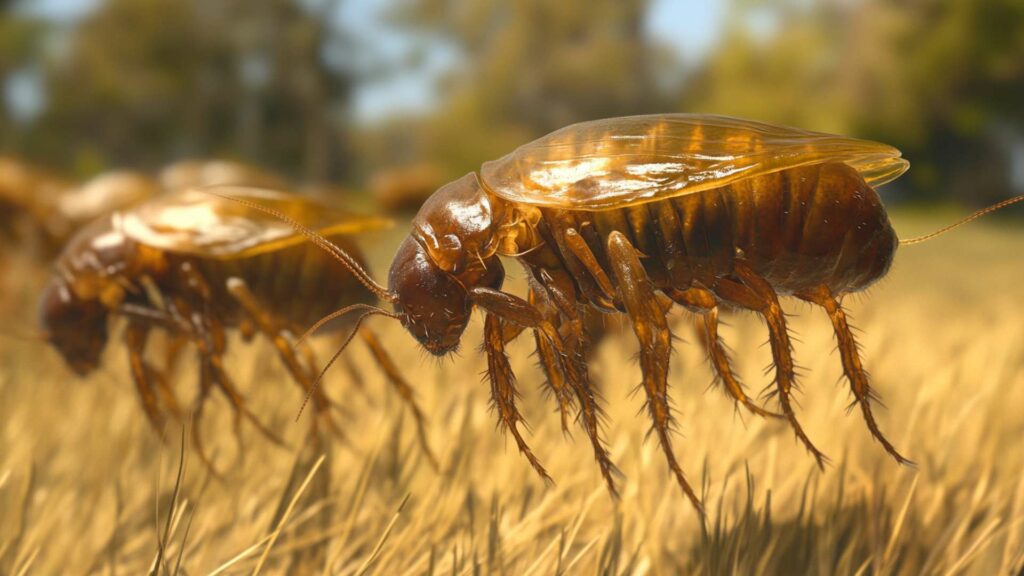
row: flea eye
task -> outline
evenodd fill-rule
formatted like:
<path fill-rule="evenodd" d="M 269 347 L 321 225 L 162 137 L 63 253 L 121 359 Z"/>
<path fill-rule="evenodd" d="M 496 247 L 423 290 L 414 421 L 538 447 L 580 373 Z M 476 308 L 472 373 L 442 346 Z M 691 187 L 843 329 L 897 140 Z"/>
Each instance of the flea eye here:
<path fill-rule="evenodd" d="M 460 240 L 456 235 L 452 234 L 448 234 L 443 236 L 441 246 L 444 250 L 457 251 L 462 249 L 462 244 Z"/>
<path fill-rule="evenodd" d="M 464 267 L 466 258 L 462 243 L 459 237 L 453 234 L 446 234 L 439 239 L 439 253 L 436 255 L 437 259 L 436 263 L 439 267 L 448 272 L 455 273 L 461 272 Z"/>

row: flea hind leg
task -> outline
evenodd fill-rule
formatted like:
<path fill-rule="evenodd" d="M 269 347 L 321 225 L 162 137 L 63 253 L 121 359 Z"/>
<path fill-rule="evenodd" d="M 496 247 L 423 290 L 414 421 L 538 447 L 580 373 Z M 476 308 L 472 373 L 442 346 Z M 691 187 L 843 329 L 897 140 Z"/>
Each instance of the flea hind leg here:
<path fill-rule="evenodd" d="M 653 421 L 654 428 L 670 468 L 682 490 L 703 517 L 704 512 L 701 501 L 685 477 L 672 449 L 671 440 L 672 419 L 667 391 L 667 383 L 672 340 L 665 313 L 656 296 L 654 288 L 646 274 L 638 256 L 637 251 L 620 232 L 612 232 L 608 239 L 608 253 L 624 306 L 633 323 L 634 331 L 640 343 L 640 361 L 643 377 L 643 386 L 647 395 L 647 407 Z"/>
<path fill-rule="evenodd" d="M 827 286 L 823 285 L 812 290 L 796 295 L 800 298 L 824 308 L 831 320 L 838 343 L 838 347 L 845 376 L 849 382 L 856 401 L 860 406 L 865 420 L 871 434 L 899 464 L 912 464 L 909 460 L 902 456 L 885 437 L 877 425 L 872 411 L 871 400 L 877 399 L 869 383 L 868 376 L 861 363 L 856 342 L 841 304 L 836 300 Z"/>
<path fill-rule="evenodd" d="M 791 392 L 795 382 L 795 367 L 792 356 L 792 348 L 787 329 L 784 315 L 775 292 L 769 283 L 751 270 L 744 262 L 736 261 L 735 271 L 742 284 L 725 279 L 719 279 L 714 286 L 714 291 L 720 298 L 744 308 L 758 312 L 764 317 L 770 334 L 770 343 L 775 371 L 775 381 L 778 398 L 783 413 L 793 429 L 797 437 L 814 457 L 819 467 L 823 469 L 828 459 L 810 440 L 797 419 L 791 403 Z"/>
<path fill-rule="evenodd" d="M 676 302 L 694 310 L 698 313 L 697 325 L 698 335 L 718 379 L 732 398 L 752 413 L 759 416 L 781 418 L 782 415 L 766 410 L 756 404 L 746 393 L 743 385 L 733 372 L 731 360 L 718 332 L 719 320 L 719 310 L 715 296 L 711 291 L 701 288 L 691 288 L 684 291 L 672 291 L 670 295 Z"/>
<path fill-rule="evenodd" d="M 394 361 L 374 333 L 368 327 L 362 326 L 358 328 L 360 337 L 367 347 L 389 381 L 409 408 L 412 413 L 416 423 L 418 438 L 421 448 L 435 470 L 440 470 L 439 463 L 432 450 L 427 439 L 425 417 L 416 400 L 414 390 L 402 375 Z"/>

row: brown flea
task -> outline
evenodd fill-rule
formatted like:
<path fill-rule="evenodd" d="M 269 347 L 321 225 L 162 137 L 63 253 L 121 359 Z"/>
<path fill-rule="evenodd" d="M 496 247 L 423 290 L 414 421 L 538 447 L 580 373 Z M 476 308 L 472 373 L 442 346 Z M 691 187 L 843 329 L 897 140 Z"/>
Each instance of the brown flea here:
<path fill-rule="evenodd" d="M 615 469 L 601 436 L 601 401 L 587 374 L 588 340 L 586 313 L 626 314 L 640 343 L 642 386 L 655 433 L 678 485 L 699 511 L 702 504 L 677 462 L 670 442 L 673 421 L 667 389 L 672 338 L 665 314 L 677 303 L 701 315 L 702 338 L 717 376 L 735 401 L 757 415 L 776 416 L 751 401 L 735 375 L 716 328 L 721 304 L 759 313 L 768 326 L 775 371 L 775 394 L 782 416 L 821 466 L 827 461 L 798 423 L 791 398 L 797 383 L 792 348 L 779 296 L 796 296 L 823 307 L 833 321 L 845 372 L 873 437 L 899 462 L 908 462 L 880 432 L 871 411 L 872 392 L 839 301 L 845 294 L 863 290 L 887 273 L 899 243 L 874 187 L 893 180 L 909 167 L 897 149 L 879 143 L 713 115 L 668 114 L 609 119 L 570 126 L 526 145 L 433 193 L 413 220 L 413 229 L 392 260 L 388 287 L 373 288 L 395 306 L 395 315 L 425 349 L 440 356 L 456 349 L 474 308 L 485 313 L 485 346 L 494 405 L 500 421 L 542 479 L 549 477 L 520 434 L 522 418 L 515 406 L 515 383 L 503 347 L 521 331 L 532 331 L 547 380 L 566 422 L 566 411 L 575 407 L 610 491 L 616 494 Z M 514 258 L 526 268 L 530 284 L 529 300 L 500 291 L 505 273 L 499 257 Z"/>
<path fill-rule="evenodd" d="M 206 186 L 247 186 L 271 189 L 283 189 L 287 187 L 287 182 L 282 176 L 258 167 L 237 161 L 221 159 L 191 159 L 177 162 L 163 168 L 158 176 L 161 185 L 168 190 L 178 190 L 191 187 Z"/>
<path fill-rule="evenodd" d="M 66 236 L 65 232 L 68 227 L 59 210 L 60 199 L 68 191 L 74 189 L 74 183 L 15 157 L 0 156 L 0 240 L 12 240 L 22 246 L 36 243 L 43 253 L 51 253 Z"/>
<path fill-rule="evenodd" d="M 215 387 L 225 395 L 235 410 L 236 426 L 244 417 L 270 438 L 277 438 L 253 416 L 222 362 L 226 349 L 225 330 L 237 327 L 247 340 L 258 332 L 272 342 L 292 378 L 312 397 L 319 416 L 336 432 L 341 433 L 328 414 L 329 400 L 320 390 L 314 391 L 317 374 L 307 346 L 297 354 L 294 335 L 341 304 L 362 304 L 368 307 L 375 299 L 350 272 L 330 264 L 330 257 L 311 245 L 289 225 L 256 209 L 195 190 L 183 190 L 162 196 L 143 205 L 102 218 L 78 233 L 66 247 L 40 303 L 40 322 L 48 340 L 76 373 L 84 377 L 97 367 L 106 344 L 110 317 L 121 316 L 128 322 L 125 338 L 131 373 L 149 422 L 159 429 L 167 415 L 180 416 L 182 412 L 164 373 L 144 359 L 148 337 L 154 329 L 167 331 L 178 350 L 183 342 L 191 343 L 199 355 L 200 387 L 193 413 L 194 439 L 205 462 L 198 428 L 204 401 Z M 388 220 L 356 216 L 319 202 L 279 192 L 229 187 L 219 190 L 287 216 L 339 245 L 361 265 L 365 262 L 352 235 L 390 225 Z M 422 416 L 409 387 L 371 331 L 362 326 L 359 333 L 386 374 L 411 407 L 422 432 Z"/>
<path fill-rule="evenodd" d="M 418 210 L 423 203 L 446 179 L 442 170 L 439 166 L 427 162 L 413 165 L 387 168 L 373 174 L 369 183 L 370 192 L 378 208 L 385 213 L 406 213 L 411 214 Z"/>
<path fill-rule="evenodd" d="M 11 236 L 22 246 L 37 243 L 41 257 L 51 260 L 75 232 L 99 217 L 110 214 L 115 211 L 130 209 L 156 196 L 163 191 L 159 183 L 143 173 L 131 170 L 115 170 L 102 173 L 80 184 L 74 184 L 14 158 L 0 156 L 0 236 Z"/>

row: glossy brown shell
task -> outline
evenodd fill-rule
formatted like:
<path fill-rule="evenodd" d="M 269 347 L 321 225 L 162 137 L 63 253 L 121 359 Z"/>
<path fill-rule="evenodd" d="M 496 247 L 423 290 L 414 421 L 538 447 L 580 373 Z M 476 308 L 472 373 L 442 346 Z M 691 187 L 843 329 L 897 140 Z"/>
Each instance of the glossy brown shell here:
<path fill-rule="evenodd" d="M 390 227 L 393 222 L 384 218 L 361 216 L 316 200 L 272 190 L 229 186 L 219 186 L 207 189 L 187 189 L 167 194 L 115 217 L 115 224 L 126 237 L 142 244 L 172 253 L 181 253 L 222 260 L 245 258 L 299 244 L 307 240 L 289 224 L 277 217 L 232 199 L 256 204 L 280 213 L 308 228 L 328 237 L 346 234 L 356 234 Z"/>
<path fill-rule="evenodd" d="M 723 116 L 700 114 L 662 114 L 605 119 L 571 125 L 522 146 L 502 158 L 484 164 L 481 171 L 482 183 L 494 194 L 514 202 L 546 207 L 593 211 L 617 208 L 691 194 L 757 176 L 796 167 L 827 162 L 840 162 L 853 166 L 870 185 L 877 186 L 895 179 L 910 167 L 896 148 L 880 143 Z"/>

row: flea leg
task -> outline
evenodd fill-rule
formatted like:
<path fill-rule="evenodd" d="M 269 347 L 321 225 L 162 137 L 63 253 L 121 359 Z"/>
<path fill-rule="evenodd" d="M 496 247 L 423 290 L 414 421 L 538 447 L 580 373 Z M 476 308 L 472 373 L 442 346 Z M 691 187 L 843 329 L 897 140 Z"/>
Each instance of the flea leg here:
<path fill-rule="evenodd" d="M 601 331 L 597 332 L 588 323 L 601 315 L 593 307 L 581 308 L 572 288 L 574 284 L 570 278 L 553 276 L 547 271 L 541 271 L 537 276 L 557 311 L 552 311 L 553 317 L 563 319 L 564 335 L 571 354 L 561 358 L 562 368 L 568 382 L 580 405 L 580 418 L 589 439 L 603 479 L 613 497 L 618 498 L 618 491 L 614 479 L 623 475 L 615 466 L 601 436 L 601 421 L 605 413 L 601 408 L 601 398 L 596 387 L 590 379 L 591 337 L 603 336 L 603 322 L 600 326 Z"/>
<path fill-rule="evenodd" d="M 614 301 L 616 293 L 611 281 L 604 270 L 601 266 L 596 257 L 581 235 L 574 228 L 568 228 L 564 234 L 564 240 L 565 244 L 576 258 L 581 262 L 604 293 L 608 300 Z"/>
<path fill-rule="evenodd" d="M 165 405 L 175 418 L 180 418 L 181 412 L 177 401 L 168 381 L 173 376 L 180 353 L 189 342 L 190 324 L 172 313 L 137 304 L 127 304 L 117 308 L 116 313 L 128 319 L 131 327 L 125 335 L 129 350 L 139 350 L 138 358 L 130 358 L 130 364 L 133 374 L 145 374 L 147 380 L 154 380 Z M 167 338 L 163 371 L 158 370 L 144 360 L 143 352 L 148 341 L 149 333 L 154 326 L 164 328 Z"/>
<path fill-rule="evenodd" d="M 151 425 L 158 434 L 162 433 L 163 425 L 163 419 L 151 379 L 153 372 L 142 357 L 149 332 L 149 327 L 137 321 L 132 321 L 128 326 L 125 333 L 125 341 L 129 356 L 130 370 L 144 410 Z"/>
<path fill-rule="evenodd" d="M 167 378 L 173 378 L 177 368 L 180 359 L 181 353 L 188 344 L 189 340 L 185 335 L 168 330 L 166 349 L 164 354 L 163 373 Z"/>
<path fill-rule="evenodd" d="M 283 447 L 284 442 L 259 421 L 246 405 L 245 400 L 223 366 L 223 355 L 227 346 L 223 328 L 211 314 L 199 314 L 192 311 L 181 297 L 173 299 L 171 304 L 176 315 L 191 322 L 202 370 L 208 371 L 211 379 L 224 394 L 231 404 L 235 412 L 235 421 L 236 435 L 239 431 L 240 417 L 244 417 L 252 423 L 254 427 L 272 442 Z"/>
<path fill-rule="evenodd" d="M 619 498 L 615 478 L 622 475 L 613 463 L 601 435 L 601 421 L 604 414 L 601 408 L 599 395 L 589 378 L 588 355 L 580 348 L 570 357 L 563 359 L 563 363 L 568 380 L 579 402 L 581 421 L 590 441 L 602 475 L 613 497 Z M 585 336 L 582 330 L 582 325 L 576 322 L 568 324 L 576 342 L 584 342 Z"/>
<path fill-rule="evenodd" d="M 856 342 L 841 304 L 836 300 L 827 286 L 823 285 L 815 289 L 796 295 L 800 298 L 824 308 L 831 319 L 838 343 L 843 369 L 857 402 L 860 406 L 865 420 L 871 434 L 899 464 L 911 464 L 913 463 L 900 454 L 881 432 L 875 420 L 870 401 L 877 398 L 870 386 L 868 376 L 861 363 Z"/>
<path fill-rule="evenodd" d="M 599 420 L 600 410 L 588 379 L 585 361 L 579 347 L 569 348 L 564 342 L 554 323 L 545 317 L 542 312 L 528 302 L 513 295 L 486 288 L 473 288 L 471 293 L 474 303 L 493 315 L 498 316 L 504 322 L 510 322 L 534 330 L 551 346 L 560 362 L 580 402 L 582 418 L 603 475 L 613 496 L 617 496 L 617 491 L 612 477 L 616 470 L 602 444 L 599 434 Z"/>
<path fill-rule="evenodd" d="M 726 348 L 718 333 L 719 317 L 719 310 L 714 294 L 704 288 L 691 288 L 685 291 L 672 291 L 671 298 L 698 313 L 697 328 L 699 338 L 707 353 L 718 380 L 733 399 L 757 416 L 781 418 L 782 415 L 766 410 L 758 405 L 746 394 L 743 386 L 732 370 L 732 363 Z"/>
<path fill-rule="evenodd" d="M 571 411 L 572 399 L 565 373 L 554 349 L 541 333 L 534 331 L 534 337 L 538 361 L 541 368 L 545 375 L 545 382 L 557 402 L 563 434 L 569 435 L 569 422 Z"/>
<path fill-rule="evenodd" d="M 566 350 L 561 338 L 554 324 L 549 320 L 533 305 L 519 297 L 501 291 L 483 287 L 478 287 L 470 289 L 470 296 L 474 304 L 486 311 L 498 316 L 504 323 L 511 323 L 526 328 L 539 330 L 554 347 L 559 354 L 566 355 Z"/>
<path fill-rule="evenodd" d="M 223 365 L 222 352 L 217 351 L 206 354 L 205 360 L 208 364 L 214 381 L 230 401 L 237 412 L 243 416 L 263 435 L 273 443 L 283 447 L 285 443 L 253 414 L 246 404 L 244 398 L 237 388 L 225 369 Z"/>
<path fill-rule="evenodd" d="M 206 452 L 201 427 L 203 411 L 213 385 L 209 368 L 205 362 L 200 361 L 199 374 L 200 389 L 195 401 L 195 406 L 192 413 L 191 433 L 193 445 L 200 460 L 215 478 L 223 478 L 215 467 L 212 460 Z M 236 439 L 238 420 L 236 415 Z"/>
<path fill-rule="evenodd" d="M 440 470 L 439 463 L 430 447 L 427 437 L 425 419 L 424 415 L 416 400 L 414 391 L 411 385 L 406 381 L 393 360 L 374 333 L 368 327 L 362 326 L 359 329 L 359 335 L 366 345 L 377 363 L 381 368 L 392 385 L 409 408 L 413 415 L 416 423 L 419 442 L 424 453 L 435 470 Z"/>
<path fill-rule="evenodd" d="M 504 349 L 505 344 L 501 318 L 492 313 L 487 313 L 485 318 L 484 349 L 488 363 L 487 374 L 491 384 L 492 400 L 500 422 L 506 430 L 511 433 L 520 451 L 527 459 L 535 470 L 546 483 L 552 483 L 552 479 L 531 450 L 518 429 L 519 423 L 526 424 L 516 406 L 517 393 L 515 386 L 515 377 Z"/>
<path fill-rule="evenodd" d="M 589 439 L 603 479 L 613 497 L 619 497 L 615 478 L 622 475 L 612 461 L 602 438 L 601 422 L 604 415 L 600 403 L 600 396 L 590 379 L 588 363 L 590 358 L 589 333 L 582 317 L 576 300 L 570 288 L 562 287 L 558 280 L 541 272 L 541 286 L 555 308 L 549 313 L 560 325 L 560 331 L 571 353 L 566 355 L 552 354 L 554 371 L 563 376 L 579 403 L 579 420 Z M 549 345 L 539 332 L 534 331 L 537 341 Z"/>
<path fill-rule="evenodd" d="M 259 330 L 274 345 L 283 363 L 295 382 L 299 384 L 306 394 L 312 393 L 317 417 L 312 420 L 311 436 L 316 437 L 317 422 L 321 417 L 333 431 L 342 436 L 338 427 L 331 418 L 329 413 L 330 401 L 322 389 L 318 387 L 314 390 L 315 377 L 305 369 L 295 352 L 286 338 L 280 324 L 261 306 L 256 297 L 248 288 L 242 279 L 232 278 L 227 281 L 227 290 L 246 312 Z"/>
<path fill-rule="evenodd" d="M 795 368 L 792 356 L 792 347 L 786 326 L 784 315 L 774 290 L 768 282 L 753 272 L 744 262 L 736 261 L 735 270 L 742 283 L 738 283 L 725 279 L 718 279 L 713 290 L 720 298 L 744 308 L 756 311 L 764 317 L 770 334 L 770 343 L 775 371 L 775 381 L 779 402 L 784 415 L 792 427 L 797 437 L 814 457 L 819 467 L 823 469 L 828 459 L 810 440 L 799 423 L 792 407 L 790 395 L 795 381 Z"/>
<path fill-rule="evenodd" d="M 538 360 L 541 368 L 545 375 L 545 381 L 558 405 L 563 433 L 568 434 L 568 423 L 572 407 L 572 393 L 561 362 L 555 350 L 540 332 L 534 331 L 534 336 Z M 531 289 L 529 293 L 529 302 L 539 308 L 546 309 L 550 317 L 552 312 L 551 308 L 537 289 Z M 506 337 L 506 342 L 512 340 Z"/>
<path fill-rule="evenodd" d="M 653 422 L 654 431 L 657 435 L 671 471 L 685 494 L 703 518 L 704 513 L 701 501 L 685 477 L 672 449 L 671 440 L 672 419 L 667 391 L 667 383 L 672 340 L 666 316 L 656 296 L 654 288 L 646 274 L 638 256 L 637 251 L 620 232 L 612 232 L 608 238 L 608 252 L 623 304 L 631 320 L 640 345 L 640 361 L 643 378 L 643 386 L 647 395 L 647 406 Z"/>
<path fill-rule="evenodd" d="M 161 317 L 166 316 L 165 322 L 171 342 L 182 342 L 182 347 L 174 346 L 178 349 L 173 353 L 175 365 L 180 351 L 189 340 L 194 340 L 199 357 L 198 368 L 199 392 L 194 401 L 191 417 L 191 432 L 193 445 L 200 460 L 214 477 L 222 478 L 205 449 L 201 427 L 202 413 L 212 388 L 212 378 L 208 367 L 202 356 L 200 343 L 202 336 L 194 330 L 192 319 L 188 318 L 187 307 L 179 297 L 175 302 L 169 300 L 165 302 L 166 313 L 161 313 Z M 236 439 L 238 427 L 237 411 L 235 417 Z M 130 317 L 134 317 L 134 313 L 129 310 Z"/>
<path fill-rule="evenodd" d="M 544 336 L 542 332 L 534 330 L 539 353 L 544 354 L 543 348 L 548 347 L 550 369 L 555 378 L 561 377 L 568 385 L 567 396 L 570 391 L 575 396 L 579 406 L 579 421 L 591 443 L 595 458 L 610 493 L 615 498 L 619 497 L 615 478 L 622 475 L 613 463 L 602 438 L 601 428 L 603 413 L 600 402 L 600 395 L 590 380 L 588 363 L 590 358 L 589 327 L 585 322 L 586 312 L 580 308 L 575 291 L 575 283 L 567 271 L 560 275 L 548 270 L 532 270 L 528 268 L 535 281 L 531 289 L 536 300 L 549 322 L 555 324 L 567 353 L 559 352 Z M 590 312 L 593 317 L 597 315 L 591 307 Z M 567 399 L 571 404 L 571 395 Z"/>

